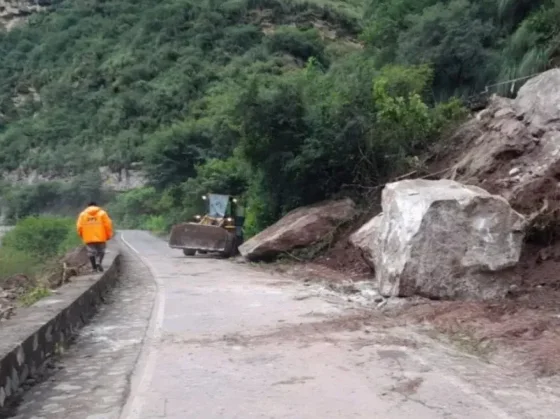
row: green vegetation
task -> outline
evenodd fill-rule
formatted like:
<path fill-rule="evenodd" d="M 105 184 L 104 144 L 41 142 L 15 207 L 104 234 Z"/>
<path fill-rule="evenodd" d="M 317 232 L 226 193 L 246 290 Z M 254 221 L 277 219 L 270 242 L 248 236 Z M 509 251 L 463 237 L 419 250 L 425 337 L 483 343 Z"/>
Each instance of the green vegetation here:
<path fill-rule="evenodd" d="M 31 256 L 24 253 L 2 245 L 0 248 L 0 280 L 8 278 L 14 275 L 21 274 L 28 277 L 34 275 L 36 272 L 37 261 Z"/>
<path fill-rule="evenodd" d="M 26 306 L 30 306 L 42 299 L 51 295 L 51 290 L 44 286 L 40 285 L 33 288 L 27 292 L 21 297 L 20 301 L 22 305 Z"/>
<path fill-rule="evenodd" d="M 31 217 L 21 220 L 13 229 L 6 233 L 2 239 L 2 250 L 8 249 L 23 253 L 37 262 L 42 263 L 50 260 L 57 256 L 64 254 L 69 250 L 76 247 L 80 244 L 79 238 L 76 231 L 76 221 L 68 218 L 52 217 Z"/>
<path fill-rule="evenodd" d="M 33 170 L 49 175 L 82 175 L 81 182 L 7 191 L 10 219 L 37 213 L 65 211 L 84 204 L 89 197 L 101 193 L 91 174 L 100 164 L 123 170 L 140 160 L 147 171 L 151 186 L 117 196 L 108 207 L 120 227 L 141 227 L 161 231 L 201 210 L 200 195 L 209 190 L 241 196 L 247 207 L 247 233 L 253 234 L 292 208 L 344 193 L 359 195 L 360 187 L 379 184 L 398 172 L 410 169 L 450 125 L 466 116 L 459 100 L 482 90 L 487 85 L 540 71 L 556 64 L 560 33 L 560 0 L 233 0 L 221 1 L 165 0 L 115 0 L 111 1 L 65 0 L 56 3 L 50 12 L 32 16 L 28 25 L 0 36 L 0 171 Z M 520 83 L 500 85 L 505 92 L 519 87 Z M 91 189 L 81 188 L 86 178 Z"/>
<path fill-rule="evenodd" d="M 49 285 L 41 280 L 41 275 L 44 269 L 70 250 L 78 246 L 80 242 L 75 229 L 75 220 L 57 217 L 31 217 L 22 220 L 2 238 L 2 246 L 0 246 L 0 287 L 3 281 L 15 275 L 25 275 L 30 281 L 21 285 L 28 287 L 21 297 L 21 304 L 30 305 L 44 297 L 50 295 Z"/>

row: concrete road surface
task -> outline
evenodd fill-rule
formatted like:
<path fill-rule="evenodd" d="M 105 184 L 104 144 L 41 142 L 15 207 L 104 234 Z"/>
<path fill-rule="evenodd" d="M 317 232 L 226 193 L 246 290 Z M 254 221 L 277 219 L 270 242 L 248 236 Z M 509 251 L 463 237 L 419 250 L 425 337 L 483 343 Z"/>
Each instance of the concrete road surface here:
<path fill-rule="evenodd" d="M 128 400 L 121 413 L 122 419 L 223 419 L 284 418 L 288 419 L 385 418 L 389 419 L 488 418 L 560 418 L 558 391 L 553 382 L 536 380 L 515 371 L 506 372 L 415 336 L 411 331 L 383 328 L 343 299 L 301 298 L 302 284 L 259 272 L 245 265 L 204 257 L 186 258 L 146 232 L 123 232 L 124 240 L 150 269 L 157 283 L 156 299 L 146 339 L 132 378 Z"/>
<path fill-rule="evenodd" d="M 20 406 L 6 416 L 0 410 L 0 418 L 25 419 L 254 419 L 344 419 L 348 418 L 415 419 L 560 418 L 560 384 L 553 380 L 537 380 L 512 367 L 509 372 L 454 351 L 406 329 L 389 328 L 373 309 L 358 308 L 345 297 L 312 292 L 300 282 L 257 271 L 246 265 L 204 257 L 188 258 L 145 232 L 126 231 L 122 237 L 132 250 L 123 245 L 123 277 L 105 306 L 89 325 L 82 330 L 74 345 L 57 362 L 49 379 L 32 387 L 24 396 Z"/>

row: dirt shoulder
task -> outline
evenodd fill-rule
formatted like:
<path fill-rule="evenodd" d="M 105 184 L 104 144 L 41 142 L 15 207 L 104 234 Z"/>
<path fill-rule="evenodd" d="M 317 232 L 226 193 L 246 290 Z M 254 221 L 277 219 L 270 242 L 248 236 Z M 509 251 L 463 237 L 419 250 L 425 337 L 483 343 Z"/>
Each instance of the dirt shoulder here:
<path fill-rule="evenodd" d="M 510 368 L 526 368 L 539 377 L 560 374 L 560 287 L 557 276 L 560 271 L 560 244 L 543 251 L 539 246 L 528 246 L 516 271 L 512 273 L 512 290 L 504 300 L 484 302 L 444 301 L 432 301 L 420 298 L 385 301 L 381 298 L 357 299 L 383 314 L 376 319 L 388 327 L 399 326 L 415 326 L 432 338 L 451 344 L 461 350 L 490 362 L 503 364 Z M 345 264 L 328 259 L 328 254 L 312 262 L 302 262 L 286 260 L 269 265 L 258 265 L 258 269 L 263 269 L 301 280 L 310 284 L 320 284 L 329 290 L 348 294 L 350 299 L 361 290 L 347 284 L 358 284 L 373 279 L 360 264 L 356 269 L 345 269 Z M 344 260 L 339 254 L 339 260 Z"/>

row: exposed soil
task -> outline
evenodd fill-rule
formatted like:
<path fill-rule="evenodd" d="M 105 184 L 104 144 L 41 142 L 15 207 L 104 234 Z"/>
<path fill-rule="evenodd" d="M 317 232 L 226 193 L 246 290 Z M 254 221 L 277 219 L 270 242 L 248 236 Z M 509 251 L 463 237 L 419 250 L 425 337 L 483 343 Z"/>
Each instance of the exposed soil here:
<path fill-rule="evenodd" d="M 543 174 L 517 188 L 521 181 L 518 174 L 526 172 L 532 176 L 531 167 L 541 160 L 539 144 L 542 133 L 518 124 L 517 116 L 498 118 L 489 122 L 488 115 L 479 118 L 472 118 L 451 134 L 425 160 L 425 172 L 412 172 L 412 177 L 437 178 L 452 178 L 464 183 L 478 185 L 490 192 L 506 196 L 514 208 L 532 220 L 520 262 L 511 275 L 511 290 L 506 298 L 489 302 L 433 301 L 418 298 L 403 301 L 386 309 L 387 319 L 399 323 L 425 324 L 457 341 L 468 351 L 490 358 L 494 355 L 506 353 L 513 355 L 540 375 L 553 375 L 560 373 L 560 164 L 551 164 Z M 336 238 L 325 253 L 317 257 L 313 261 L 282 268 L 287 273 L 306 280 L 313 279 L 336 283 L 346 280 L 373 278 L 374 272 L 348 240 L 349 235 L 380 211 L 376 207 L 364 218 L 356 221 Z M 475 157 L 485 157 L 485 164 L 475 170 L 464 162 L 464 156 L 480 147 L 493 152 L 486 156 L 475 153 Z M 502 104 L 498 100 L 490 112 L 495 112 Z M 374 197 L 369 202 L 379 202 Z M 381 189 L 375 189 L 380 196 Z"/>
<path fill-rule="evenodd" d="M 361 251 L 350 244 L 347 237 L 339 241 L 330 249 L 324 254 L 315 259 L 314 263 L 334 270 L 343 272 L 351 278 L 354 279 L 358 278 L 361 279 L 373 277 L 373 270 L 366 262 L 362 255 Z"/>
<path fill-rule="evenodd" d="M 350 279 L 365 279 L 374 277 L 374 268 L 368 264 L 364 258 L 361 251 L 352 245 L 349 240 L 350 236 L 360 227 L 381 211 L 380 206 L 380 193 L 376 191 L 375 195 L 370 194 L 369 199 L 372 208 L 368 211 L 364 211 L 354 220 L 339 231 L 337 233 L 330 247 L 323 253 L 314 258 L 313 265 L 317 265 L 314 269 L 321 269 L 322 266 L 335 271 L 342 272 Z"/>

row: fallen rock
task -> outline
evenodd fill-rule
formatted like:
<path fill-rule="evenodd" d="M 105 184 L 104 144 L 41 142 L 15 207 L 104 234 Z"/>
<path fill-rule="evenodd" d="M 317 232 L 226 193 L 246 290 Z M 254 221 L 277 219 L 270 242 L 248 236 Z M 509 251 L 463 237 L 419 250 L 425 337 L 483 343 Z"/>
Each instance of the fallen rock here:
<path fill-rule="evenodd" d="M 381 295 L 405 297 L 417 295 L 435 299 L 487 299 L 504 296 L 508 289 L 507 278 L 512 276 L 511 269 L 519 260 L 524 236 L 525 218 L 511 208 L 506 200 L 475 186 L 467 186 L 451 180 L 434 181 L 417 179 L 387 184 L 382 195 L 382 208 L 383 212 L 355 233 L 352 240 L 364 253 L 375 266 L 377 280 Z"/>
<path fill-rule="evenodd" d="M 44 270 L 42 281 L 48 284 L 52 288 L 56 288 L 68 282 L 71 277 L 78 276 L 83 273 L 89 266 L 89 259 L 86 246 L 82 245 L 68 252 L 60 259 Z"/>
<path fill-rule="evenodd" d="M 65 254 L 61 261 L 62 264 L 74 268 L 79 268 L 89 263 L 89 259 L 86 246 L 82 245 L 76 248 L 71 250 Z"/>
<path fill-rule="evenodd" d="M 382 219 L 383 219 L 381 214 L 374 217 L 354 233 L 349 238 L 351 244 L 361 251 L 363 257 L 371 268 L 375 269 L 375 259 L 374 249 L 378 248 L 381 244 L 379 241 L 379 235 Z"/>
<path fill-rule="evenodd" d="M 329 201 L 310 206 L 299 208 L 289 213 L 276 223 L 250 239 L 240 246 L 239 250 L 242 256 L 253 261 L 273 258 L 281 253 L 308 246 L 318 242 L 336 231 L 338 227 L 352 219 L 356 214 L 355 204 L 350 198 L 336 201 Z"/>
<path fill-rule="evenodd" d="M 560 208 L 560 69 L 554 69 L 545 72 L 529 80 L 520 90 L 515 99 L 508 99 L 495 96 L 490 99 L 489 107 L 459 128 L 448 143 L 448 155 L 440 154 L 442 160 L 453 163 L 446 177 L 465 183 L 481 186 L 491 193 L 500 195 L 506 198 L 514 209 L 526 215 L 533 214 L 541 208 L 546 200 L 550 212 Z"/>

